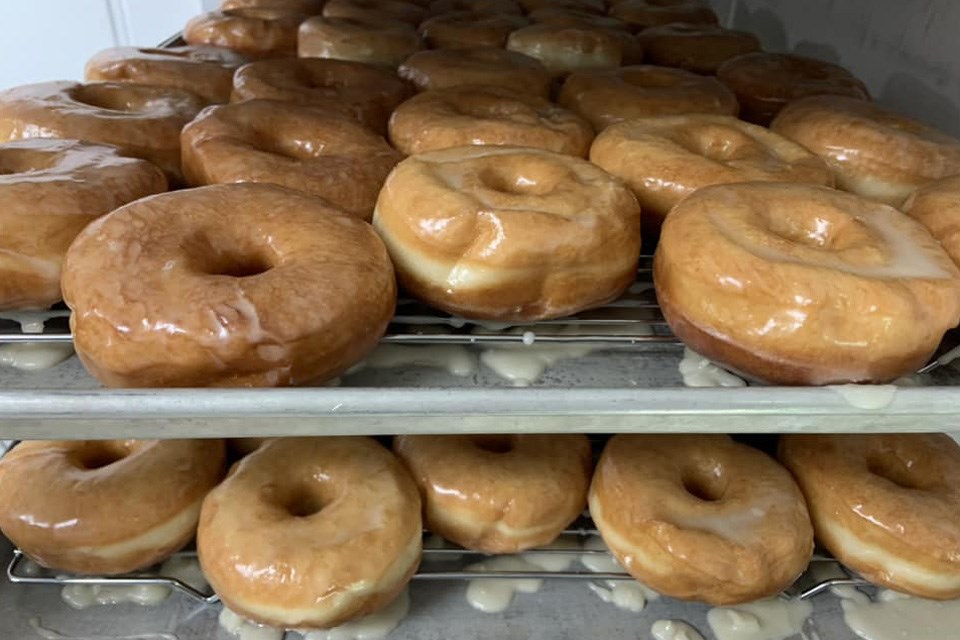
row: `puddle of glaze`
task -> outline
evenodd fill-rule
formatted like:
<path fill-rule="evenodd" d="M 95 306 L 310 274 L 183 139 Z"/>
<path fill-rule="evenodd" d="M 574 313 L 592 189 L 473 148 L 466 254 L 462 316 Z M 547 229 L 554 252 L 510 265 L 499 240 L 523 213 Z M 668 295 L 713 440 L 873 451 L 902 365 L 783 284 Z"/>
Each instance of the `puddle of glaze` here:
<path fill-rule="evenodd" d="M 722 368 L 711 361 L 690 349 L 685 347 L 683 357 L 678 366 L 679 371 L 686 386 L 699 388 L 708 387 L 743 387 L 747 385 L 744 380 Z"/>
<path fill-rule="evenodd" d="M 855 587 L 834 587 L 831 591 L 841 598 L 844 622 L 857 636 L 865 640 L 948 640 L 960 638 L 960 601 L 937 601 L 914 597 L 889 590 L 880 590 L 873 601 Z"/>
<path fill-rule="evenodd" d="M 709 609 L 706 619 L 717 640 L 783 640 L 802 634 L 805 623 L 812 613 L 812 605 L 809 601 L 787 600 L 774 598 L 730 607 L 720 607 Z"/>
<path fill-rule="evenodd" d="M 396 628 L 409 612 L 410 602 L 409 590 L 404 589 L 398 597 L 390 604 L 382 609 L 364 617 L 353 620 L 333 629 L 302 632 L 305 640 L 378 640 L 385 637 Z"/>
<path fill-rule="evenodd" d="M 651 630 L 651 634 L 655 640 L 704 640 L 702 635 L 688 623 L 676 620 L 656 620 L 652 626 Z"/>

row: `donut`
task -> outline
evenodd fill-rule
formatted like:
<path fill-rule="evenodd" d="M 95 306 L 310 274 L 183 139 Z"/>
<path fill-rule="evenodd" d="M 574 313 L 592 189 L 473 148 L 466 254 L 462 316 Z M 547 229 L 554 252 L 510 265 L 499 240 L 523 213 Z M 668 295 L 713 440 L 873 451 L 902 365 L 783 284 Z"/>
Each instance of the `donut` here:
<path fill-rule="evenodd" d="M 307 18 L 305 14 L 267 7 L 248 7 L 204 13 L 189 20 L 183 30 L 182 37 L 188 45 L 208 45 L 230 49 L 249 56 L 264 57 L 297 56 L 297 36 L 300 23 Z"/>
<path fill-rule="evenodd" d="M 304 628 L 328 628 L 370 613 L 390 603 L 402 591 L 419 565 L 422 547 L 421 505 L 416 485 L 396 458 L 372 439 L 359 437 L 319 437 L 315 438 L 283 438 L 270 441 L 234 465 L 228 478 L 209 494 L 203 504 L 197 538 L 198 553 L 204 575 L 227 607 L 248 619 L 273 626 Z"/>
<path fill-rule="evenodd" d="M 716 79 L 673 68 L 642 65 L 617 69 L 588 71 L 571 74 L 563 84 L 558 97 L 559 103 L 586 118 L 598 131 L 618 122 L 653 116 L 699 113 L 723 115 L 736 115 L 738 111 L 737 101 L 731 92 Z"/>
<path fill-rule="evenodd" d="M 519 53 L 492 48 L 448 49 L 417 52 L 406 60 L 398 69 L 399 76 L 410 82 L 420 91 L 465 85 L 481 85 L 496 86 L 545 97 L 550 93 L 550 75 L 539 61 Z"/>
<path fill-rule="evenodd" d="M 381 137 L 349 117 L 311 106 L 265 100 L 252 100 L 235 104 L 210 107 L 184 128 L 182 134 L 183 164 L 186 181 L 192 186 L 228 183 L 262 182 L 275 184 L 321 198 L 329 204 L 351 215 L 369 221 L 381 186 L 392 169 L 403 157 Z"/>
<path fill-rule="evenodd" d="M 516 30 L 509 35 L 506 46 L 508 50 L 524 54 L 540 61 L 552 76 L 561 77 L 576 71 L 614 68 L 619 67 L 623 58 L 624 44 L 623 37 L 628 35 L 617 31 L 587 27 L 568 27 L 546 24 L 536 24 Z"/>
<path fill-rule="evenodd" d="M 393 271 L 383 244 L 368 224 L 325 205 L 323 201 L 272 185 L 236 184 L 179 191 L 141 199 L 95 221 L 80 234 L 67 252 L 62 277 L 63 298 L 72 311 L 71 326 L 76 352 L 89 372 L 106 386 L 118 387 L 284 386 L 332 379 L 363 358 L 379 342 L 393 313 L 396 297 Z"/>
<path fill-rule="evenodd" d="M 425 524 L 430 531 L 465 548 L 490 553 L 512 553 L 548 544 L 557 538 L 585 509 L 592 463 L 591 445 L 586 435 L 499 435 L 398 436 L 394 440 L 394 451 L 408 468 L 419 488 L 424 507 Z"/>
<path fill-rule="evenodd" d="M 374 224 L 390 251 L 401 285 L 414 296 L 439 309 L 470 318 L 510 321 L 525 321 L 561 317 L 617 299 L 634 281 L 640 246 L 640 212 L 634 196 L 624 184 L 585 160 L 530 148 L 470 146 L 434 151 L 407 158 L 394 169 L 381 191 L 374 214 Z"/>
<path fill-rule="evenodd" d="M 586 158 L 593 136 L 592 127 L 579 116 L 540 97 L 496 87 L 481 86 L 477 87 L 461 86 L 423 92 L 399 106 L 391 117 L 389 129 L 391 143 L 404 154 L 411 155 L 439 149 L 471 145 L 524 146 Z"/>
<path fill-rule="evenodd" d="M 718 25 L 718 18 L 711 8 L 696 0 L 664 2 L 660 0 L 624 0 L 615 4 L 609 11 L 609 15 L 619 19 L 628 24 L 634 31 L 641 31 L 653 27 L 676 23 Z"/>
<path fill-rule="evenodd" d="M 672 597 L 721 605 L 742 603 L 776 595 L 803 574 L 813 553 L 813 530 L 803 496 L 787 470 L 765 454 L 724 435 L 673 435 L 616 435 L 606 443 L 589 490 L 589 511 L 606 545 L 626 571 L 651 589 Z"/>
<path fill-rule="evenodd" d="M 823 158 L 835 173 L 839 187 L 850 192 L 897 207 L 916 189 L 936 180 L 960 174 L 960 141 L 929 126 L 871 102 L 838 96 L 815 96 L 790 103 L 781 111 L 770 127 L 776 132 L 801 144 Z"/>
<path fill-rule="evenodd" d="M 807 97 L 819 95 L 837 95 L 869 101 L 870 97 L 864 84 L 842 67 L 828 62 L 791 54 L 766 53 L 758 51 L 737 56 L 728 60 L 717 69 L 716 76 L 734 92 L 741 107 L 741 117 L 750 122 L 767 126 L 787 103 Z"/>
<path fill-rule="evenodd" d="M 730 30 L 711 24 L 681 24 L 664 25 L 645 29 L 636 36 L 643 49 L 646 61 L 651 64 L 679 68 L 700 74 L 713 75 L 724 62 L 739 55 L 760 50 L 760 43 L 756 36 L 744 31 Z"/>
<path fill-rule="evenodd" d="M 960 529 L 956 515 L 960 510 L 960 446 L 946 434 L 797 435 L 780 436 L 779 458 L 795 477 L 807 500 L 818 542 L 843 564 L 872 582 L 900 592 L 931 599 L 952 599 L 960 597 Z"/>
<path fill-rule="evenodd" d="M 756 181 L 811 184 L 833 186 L 833 175 L 822 160 L 799 145 L 758 125 L 749 124 L 730 116 L 696 114 L 692 115 L 652 117 L 622 122 L 605 129 L 590 148 L 590 160 L 613 175 L 619 177 L 632 189 L 639 200 L 646 225 L 652 213 L 657 226 L 680 200 L 699 189 L 710 185 Z"/>
<path fill-rule="evenodd" d="M 205 105 L 194 93 L 174 88 L 114 82 L 81 84 L 65 81 L 20 86 L 0 92 L 0 141 L 34 138 L 69 138 L 117 146 L 123 154 L 151 161 L 162 169 L 173 184 L 181 182 L 179 132 Z"/>
<path fill-rule="evenodd" d="M 225 457 L 223 440 L 190 440 L 25 441 L 17 445 L 0 460 L 0 531 L 35 562 L 48 568 L 88 575 L 114 575 L 145 569 L 185 546 L 195 535 L 203 498 L 223 478 Z"/>
<path fill-rule="evenodd" d="M 427 17 L 427 11 L 423 8 L 414 4 L 398 0 L 328 0 L 323 9 L 323 16 L 330 18 L 387 18 L 404 22 L 415 27 Z"/>
<path fill-rule="evenodd" d="M 84 79 L 88 82 L 127 82 L 177 88 L 190 91 L 211 104 L 229 102 L 234 71 L 248 61 L 245 57 L 224 48 L 199 46 L 185 46 L 162 49 L 151 49 L 128 47 L 119 47 L 107 49 L 97 54 L 86 63 Z"/>
<path fill-rule="evenodd" d="M 903 209 L 905 213 L 925 226 L 956 264 L 960 267 L 960 175 L 932 183 L 918 189 L 905 203 Z"/>
<path fill-rule="evenodd" d="M 914 371 L 928 361 L 946 331 L 960 322 L 960 273 L 929 233 L 920 225 L 894 208 L 823 187 L 769 183 L 709 186 L 685 198 L 671 210 L 664 223 L 654 260 L 654 280 L 661 309 L 675 335 L 697 353 L 755 378 L 779 384 L 885 383 Z"/>
<path fill-rule="evenodd" d="M 403 21 L 367 17 L 349 18 L 329 18 L 318 16 L 307 19 L 301 24 L 299 32 L 299 54 L 301 58 L 329 58 L 354 61 L 395 68 L 413 53 L 424 48 L 423 40 L 413 27 Z"/>
<path fill-rule="evenodd" d="M 389 70 L 353 61 L 316 58 L 300 58 L 257 61 L 240 68 L 235 74 L 232 100 L 236 102 L 254 99 L 265 99 L 301 103 L 323 108 L 331 112 L 349 115 L 378 132 L 385 133 L 387 120 L 393 109 L 409 95 L 410 87 Z"/>
<path fill-rule="evenodd" d="M 608 16 L 599 15 L 586 11 L 567 8 L 543 8 L 533 12 L 528 16 L 534 23 L 550 25 L 557 27 L 601 30 L 610 32 L 621 42 L 621 62 L 626 65 L 638 64 L 643 61 L 644 54 L 642 46 L 637 39 L 628 30 L 627 25 L 618 19 Z"/>
<path fill-rule="evenodd" d="M 509 13 L 494 15 L 479 15 L 467 12 L 455 12 L 438 15 L 427 20 L 420 25 L 420 32 L 431 48 L 438 49 L 468 49 L 488 47 L 503 48 L 510 33 L 529 24 L 527 18 Z"/>
<path fill-rule="evenodd" d="M 116 148 L 71 140 L 32 139 L 0 144 L 0 245 L 0 309 L 45 309 L 61 299 L 60 286 L 61 262 L 71 242 L 88 223 L 118 207 L 139 198 L 166 190 L 167 183 L 162 171 L 149 162 L 121 156 Z"/>
<path fill-rule="evenodd" d="M 552 8 L 589 12 L 602 15 L 606 13 L 606 7 L 603 0 L 519 0 L 522 7 L 527 14 L 543 9 Z"/>
<path fill-rule="evenodd" d="M 432 0 L 429 5 L 429 14 L 434 16 L 456 12 L 468 12 L 477 16 L 512 15 L 520 16 L 523 12 L 519 4 L 513 0 Z"/>
<path fill-rule="evenodd" d="M 220 10 L 225 10 L 251 8 L 265 8 L 309 15 L 320 14 L 327 0 L 222 0 L 220 6 Z"/>

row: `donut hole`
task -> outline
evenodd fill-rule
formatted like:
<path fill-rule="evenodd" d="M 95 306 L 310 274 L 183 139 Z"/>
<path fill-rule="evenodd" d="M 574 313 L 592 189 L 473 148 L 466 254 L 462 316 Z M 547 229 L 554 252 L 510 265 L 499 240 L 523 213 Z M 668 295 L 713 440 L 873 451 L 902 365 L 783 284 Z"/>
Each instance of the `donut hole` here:
<path fill-rule="evenodd" d="M 127 87 L 101 85 L 97 84 L 78 85 L 71 91 L 70 96 L 73 100 L 86 105 L 112 111 L 137 113 L 145 111 L 146 105 L 144 100 L 135 98 L 135 94 Z"/>
<path fill-rule="evenodd" d="M 683 488 L 687 493 L 700 501 L 707 502 L 721 501 L 726 491 L 726 482 L 711 469 L 707 470 L 695 467 L 686 469 L 682 473 L 681 480 Z"/>
<path fill-rule="evenodd" d="M 483 435 L 473 437 L 473 442 L 474 446 L 483 451 L 498 454 L 509 453 L 515 449 L 515 441 L 513 437 L 509 435 Z"/>
<path fill-rule="evenodd" d="M 919 476 L 911 466 L 893 451 L 880 451 L 868 456 L 867 461 L 867 468 L 870 473 L 892 483 L 898 487 L 909 490 L 923 490 L 931 488 L 931 484 Z"/>
<path fill-rule="evenodd" d="M 85 447 L 76 453 L 75 460 L 76 466 L 81 469 L 91 471 L 101 469 L 111 465 L 125 458 L 127 454 L 121 449 L 101 444 L 103 445 L 89 446 Z"/>
<path fill-rule="evenodd" d="M 522 169 L 491 166 L 485 167 L 479 174 L 479 180 L 484 187 L 493 191 L 510 195 L 531 196 L 540 196 L 551 193 L 560 179 L 558 168 L 551 165 L 544 165 L 537 163 L 532 163 Z"/>
<path fill-rule="evenodd" d="M 837 252 L 854 250 L 858 247 L 863 251 L 850 251 L 849 261 L 867 264 L 878 263 L 883 259 L 876 249 L 879 240 L 867 227 L 850 214 L 828 205 L 818 203 L 812 200 L 804 202 L 797 208 L 800 213 L 796 215 L 784 215 L 784 210 L 780 207 L 765 207 L 763 212 L 764 224 L 770 232 L 794 244 Z"/>
<path fill-rule="evenodd" d="M 291 488 L 281 497 L 280 504 L 282 509 L 291 516 L 295 518 L 308 518 L 318 513 L 324 509 L 327 503 L 319 493 L 306 486 L 298 485 Z"/>
<path fill-rule="evenodd" d="M 273 268 L 274 262 L 269 254 L 255 247 L 223 247 L 223 240 L 216 244 L 212 243 L 205 234 L 201 233 L 184 242 L 185 253 L 192 259 L 192 267 L 196 272 L 211 276 L 223 276 L 237 278 L 245 278 L 260 275 L 269 271 Z"/>
<path fill-rule="evenodd" d="M 241 278 L 253 277 L 268 272 L 273 266 L 262 256 L 251 254 L 244 255 L 227 253 L 218 256 L 215 262 L 206 271 L 208 275 Z"/>
<path fill-rule="evenodd" d="M 767 155 L 752 137 L 733 127 L 717 124 L 711 124 L 687 129 L 682 134 L 682 144 L 699 155 L 711 160 L 722 162 L 739 159 L 745 156 Z"/>

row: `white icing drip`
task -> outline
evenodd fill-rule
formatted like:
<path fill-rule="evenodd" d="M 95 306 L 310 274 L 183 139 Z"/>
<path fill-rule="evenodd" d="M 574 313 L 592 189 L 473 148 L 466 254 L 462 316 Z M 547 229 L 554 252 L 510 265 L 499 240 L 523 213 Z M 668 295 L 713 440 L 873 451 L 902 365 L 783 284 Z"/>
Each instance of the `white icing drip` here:
<path fill-rule="evenodd" d="M 399 625 L 409 612 L 410 602 L 409 592 L 405 589 L 393 602 L 386 607 L 367 616 L 350 621 L 338 627 L 327 630 L 311 631 L 303 633 L 305 640 L 377 640 L 385 637 Z"/>
<path fill-rule="evenodd" d="M 197 557 L 193 556 L 172 556 L 163 563 L 158 574 L 168 578 L 176 579 L 202 592 L 207 592 L 209 589 L 209 585 L 203 573 Z"/>
<path fill-rule="evenodd" d="M 867 385 L 847 384 L 845 385 L 832 385 L 827 387 L 842 396 L 847 403 L 856 408 L 867 410 L 876 410 L 884 408 L 891 404 L 898 388 L 893 385 Z"/>
<path fill-rule="evenodd" d="M 469 580 L 466 595 L 467 600 L 471 606 L 478 610 L 489 613 L 499 613 L 505 611 L 511 603 L 515 593 L 535 593 L 542 587 L 542 579 L 516 579 L 483 578 Z M 538 571 L 542 569 L 519 556 L 508 555 L 493 557 L 466 567 L 466 571 L 480 572 L 499 571 Z"/>
<path fill-rule="evenodd" d="M 469 376 L 476 372 L 478 365 L 476 356 L 464 347 L 459 345 L 425 345 L 411 346 L 388 344 L 382 344 L 369 354 L 366 359 L 351 369 L 347 374 L 352 374 L 365 368 L 388 369 L 410 366 L 433 367 L 445 369 L 454 376 Z"/>
<path fill-rule="evenodd" d="M 44 627 L 41 618 L 30 618 L 29 623 L 38 636 L 46 640 L 179 640 L 176 635 L 165 633 L 152 633 L 129 635 L 110 635 L 106 636 L 98 635 L 68 635 L 50 628 Z"/>
<path fill-rule="evenodd" d="M 282 640 L 285 634 L 284 630 L 254 623 L 247 620 L 225 607 L 223 607 L 219 616 L 218 620 L 220 627 L 229 633 L 237 636 L 239 640 Z"/>
<path fill-rule="evenodd" d="M 98 585 L 70 584 L 63 587 L 61 593 L 62 600 L 74 609 L 80 610 L 99 605 L 113 605 L 129 603 L 145 606 L 157 605 L 169 596 L 170 588 L 163 585 Z"/>
<path fill-rule="evenodd" d="M 654 640 L 704 640 L 702 635 L 686 622 L 674 620 L 656 620 L 652 626 L 651 631 Z"/>
<path fill-rule="evenodd" d="M 73 348 L 71 344 L 55 343 L 16 343 L 12 344 L 0 345 L 0 365 L 7 366 L 26 371 L 39 371 L 51 368 L 63 362 L 71 357 L 73 353 Z"/>
<path fill-rule="evenodd" d="M 553 553 L 536 553 L 536 551 L 529 551 L 519 554 L 524 560 L 547 571 L 558 572 L 567 570 L 582 554 L 576 553 L 567 554 Z M 581 547 L 580 540 L 575 536 L 561 536 L 549 544 L 537 549 L 558 550 L 574 550 L 579 551 Z"/>
<path fill-rule="evenodd" d="M 0 315 L 3 319 L 14 321 L 19 324 L 23 333 L 28 334 L 39 334 L 43 333 L 45 323 L 44 319 L 37 317 L 34 313 L 12 312 L 2 312 Z"/>
<path fill-rule="evenodd" d="M 484 350 L 480 356 L 480 361 L 501 377 L 511 381 L 516 386 L 526 386 L 536 381 L 544 371 L 561 360 L 586 356 L 597 348 L 595 345 L 576 343 L 566 344 L 540 344 L 515 348 L 498 347 Z"/>
<path fill-rule="evenodd" d="M 526 331 L 523 333 L 522 340 L 523 344 L 528 346 L 533 345 L 536 339 L 536 334 L 531 331 Z"/>
<path fill-rule="evenodd" d="M 745 381 L 729 372 L 697 353 L 685 347 L 683 357 L 678 367 L 683 379 L 684 384 L 689 387 L 746 387 Z"/>
<path fill-rule="evenodd" d="M 837 587 L 832 591 L 840 597 L 845 623 L 857 636 L 866 640 L 946 640 L 960 637 L 960 601 L 936 601 L 913 597 L 888 590 L 880 590 L 874 602 L 853 587 Z"/>
<path fill-rule="evenodd" d="M 659 594 L 636 580 L 606 580 L 598 582 L 589 582 L 587 587 L 603 601 L 626 611 L 639 612 L 645 608 L 647 602 L 658 599 Z M 602 539 L 598 535 L 590 538 L 583 545 L 584 549 L 605 551 L 605 554 L 583 554 L 580 559 L 581 563 L 593 573 L 624 573 L 623 569 L 609 552 Z"/>
<path fill-rule="evenodd" d="M 730 607 L 711 608 L 707 615 L 707 621 L 717 640 L 781 640 L 802 634 L 805 622 L 812 614 L 812 605 L 809 601 L 774 599 L 769 599 Z"/>
<path fill-rule="evenodd" d="M 24 557 L 21 561 L 18 568 L 18 572 L 23 575 L 29 577 L 36 577 L 41 575 L 44 573 L 44 569 L 40 565 L 29 559 Z"/>

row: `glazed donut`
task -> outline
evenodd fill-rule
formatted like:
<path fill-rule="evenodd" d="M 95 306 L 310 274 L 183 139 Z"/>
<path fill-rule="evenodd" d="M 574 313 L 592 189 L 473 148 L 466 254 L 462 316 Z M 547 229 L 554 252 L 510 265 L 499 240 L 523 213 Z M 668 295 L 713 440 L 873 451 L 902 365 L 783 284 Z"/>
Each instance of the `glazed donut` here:
<path fill-rule="evenodd" d="M 621 65 L 624 49 L 624 39 L 628 34 L 611 30 L 579 27 L 568 27 L 546 24 L 536 24 L 513 31 L 508 37 L 506 49 L 524 54 L 540 61 L 552 76 L 561 77 L 576 71 L 615 68 Z"/>
<path fill-rule="evenodd" d="M 807 499 L 817 539 L 835 558 L 870 581 L 901 592 L 932 599 L 952 599 L 960 597 L 960 530 L 956 516 L 960 509 L 960 446 L 946 434 L 798 435 L 780 436 L 779 458 L 794 475 Z"/>
<path fill-rule="evenodd" d="M 904 204 L 903 211 L 926 227 L 956 264 L 960 267 L 960 175 L 932 183 L 917 190 Z"/>
<path fill-rule="evenodd" d="M 353 61 L 315 58 L 258 61 L 241 67 L 235 74 L 232 100 L 236 102 L 254 99 L 265 99 L 306 104 L 323 108 L 331 112 L 350 115 L 379 133 L 385 133 L 388 116 L 410 93 L 410 87 L 389 70 Z"/>
<path fill-rule="evenodd" d="M 931 127 L 871 102 L 838 96 L 816 96 L 791 103 L 782 110 L 771 126 L 774 131 L 801 144 L 823 158 L 835 173 L 839 188 L 897 207 L 917 188 L 938 179 L 960 174 L 960 141 Z"/>
<path fill-rule="evenodd" d="M 657 227 L 673 206 L 693 192 L 708 185 L 757 181 L 811 184 L 833 186 L 833 175 L 822 160 L 799 145 L 762 127 L 743 122 L 731 116 L 697 115 L 652 117 L 622 122 L 605 129 L 597 138 L 590 150 L 590 160 L 629 185 L 639 200 L 646 225 L 652 213 Z"/>
<path fill-rule="evenodd" d="M 247 62 L 246 58 L 230 50 L 216 47 L 186 46 L 163 49 L 149 49 L 129 47 L 117 47 L 102 51 L 88 61 L 85 68 L 85 81 L 90 82 L 108 81 L 117 82 L 128 82 L 176 88 L 191 91 L 210 104 L 229 102 L 234 71 Z"/>
<path fill-rule="evenodd" d="M 710 186 L 691 194 L 672 209 L 664 222 L 654 261 L 654 279 L 659 303 L 673 333 L 697 353 L 761 380 L 782 384 L 825 384 L 855 382 L 889 382 L 925 364 L 947 330 L 960 322 L 960 273 L 929 233 L 918 223 L 890 207 L 823 187 L 766 183 Z"/>
<path fill-rule="evenodd" d="M 301 58 L 329 58 L 354 61 L 395 68 L 413 53 L 424 48 L 423 40 L 416 30 L 407 23 L 390 19 L 360 18 L 329 18 L 318 16 L 306 20 L 301 24 L 299 32 L 299 54 Z"/>
<path fill-rule="evenodd" d="M 626 24 L 616 18 L 594 14 L 587 11 L 559 8 L 545 8 L 532 12 L 529 17 L 534 23 L 550 25 L 558 27 L 603 30 L 611 33 L 618 38 L 621 44 L 621 63 L 627 65 L 638 64 L 643 61 L 644 54 L 642 45 L 628 30 Z"/>
<path fill-rule="evenodd" d="M 328 0 L 323 9 L 323 16 L 330 18 L 385 18 L 404 22 L 416 28 L 427 16 L 427 11 L 423 8 L 414 4 L 398 0 Z"/>
<path fill-rule="evenodd" d="M 320 14 L 327 0 L 222 0 L 220 7 L 221 11 L 225 10 L 251 8 L 265 8 L 294 13 L 300 13 L 306 15 Z"/>
<path fill-rule="evenodd" d="M 535 149 L 473 146 L 435 151 L 407 158 L 394 169 L 380 193 L 373 221 L 391 254 L 401 283 L 408 292 L 436 308 L 471 318 L 511 321 L 522 321 L 561 317 L 614 300 L 634 281 L 640 246 L 640 210 L 633 195 L 625 185 L 585 160 Z"/>
<path fill-rule="evenodd" d="M 700 74 L 713 75 L 724 62 L 739 55 L 761 50 L 759 41 L 753 34 L 743 31 L 730 30 L 709 24 L 668 24 L 643 30 L 636 36 L 643 49 L 646 59 L 650 64 L 679 68 Z"/>
<path fill-rule="evenodd" d="M 417 52 L 406 60 L 398 69 L 399 76 L 412 83 L 419 91 L 466 85 L 479 85 L 496 86 L 548 98 L 550 90 L 550 77 L 546 69 L 539 61 L 519 53 L 492 48 L 472 49 L 449 49 Z"/>
<path fill-rule="evenodd" d="M 394 451 L 408 468 L 419 488 L 424 507 L 425 524 L 430 531 L 465 548 L 490 553 L 511 553 L 549 544 L 584 511 L 592 464 L 591 446 L 587 436 L 579 435 L 503 435 L 399 436 L 394 439 Z"/>
<path fill-rule="evenodd" d="M 672 597 L 703 601 L 715 605 L 742 603 L 776 595 L 804 572 L 813 552 L 813 530 L 803 496 L 788 472 L 764 453 L 722 435 L 618 435 L 609 440 L 601 456 L 589 492 L 590 513 L 606 545 L 626 571 L 653 590 Z"/>
<path fill-rule="evenodd" d="M 843 68 L 835 64 L 796 55 L 759 52 L 753 52 L 732 58 L 719 67 L 716 73 L 718 78 L 734 92 L 741 107 L 741 118 L 751 122 L 767 126 L 787 103 L 807 97 L 819 95 L 837 95 L 869 101 L 870 97 L 864 84 Z"/>
<path fill-rule="evenodd" d="M 114 575 L 145 569 L 184 547 L 194 537 L 203 499 L 224 475 L 225 450 L 223 440 L 184 440 L 26 441 L 17 445 L 0 460 L 0 528 L 6 537 L 40 565 L 72 573 Z"/>
<path fill-rule="evenodd" d="M 392 601 L 402 591 L 419 565 L 422 547 L 421 505 L 416 486 L 397 459 L 372 439 L 359 437 L 321 437 L 313 438 L 283 438 L 270 441 L 235 465 L 229 477 L 209 494 L 203 505 L 197 539 L 200 562 L 205 576 L 227 607 L 248 619 L 278 627 L 327 628 L 370 613 Z M 270 569 L 251 572 L 250 567 Z"/>
<path fill-rule="evenodd" d="M 587 71 L 571 74 L 564 83 L 558 97 L 558 103 L 582 115 L 599 131 L 618 122 L 653 116 L 699 113 L 723 115 L 736 115 L 738 111 L 737 101 L 731 92 L 717 80 L 678 69 L 643 65 L 610 70 Z"/>
<path fill-rule="evenodd" d="M 90 373 L 105 385 L 117 387 L 280 386 L 332 379 L 363 358 L 379 341 L 392 315 L 396 299 L 394 273 L 382 243 L 368 224 L 326 206 L 323 201 L 269 184 L 215 185 L 154 196 L 129 204 L 87 226 L 70 247 L 64 265 L 62 283 L 64 300 L 73 312 L 70 320 L 76 352 Z"/>
<path fill-rule="evenodd" d="M 210 107 L 184 128 L 182 136 L 184 179 L 192 186 L 226 183 L 262 182 L 275 184 L 315 196 L 353 216 L 369 221 L 381 186 L 392 169 L 402 158 L 383 138 L 349 117 L 311 106 L 265 100 L 253 100 L 235 104 Z"/>
<path fill-rule="evenodd" d="M 404 154 L 411 155 L 439 149 L 471 145 L 523 146 L 586 158 L 593 136 L 591 125 L 577 115 L 542 98 L 501 88 L 484 86 L 475 87 L 461 86 L 423 92 L 399 106 L 391 117 L 389 128 L 391 143 Z"/>
<path fill-rule="evenodd" d="M 503 48 L 510 33 L 529 24 L 527 18 L 509 13 L 498 15 L 481 15 L 465 12 L 457 12 L 438 15 L 423 22 L 420 26 L 420 31 L 427 43 L 434 49 L 468 49 L 488 47 Z"/>
<path fill-rule="evenodd" d="M 202 100 L 193 93 L 178 89 L 128 83 L 99 83 L 81 84 L 65 81 L 27 85 L 0 92 L 0 141 L 39 137 L 76 139 L 117 146 L 123 154 L 151 161 L 164 171 L 171 182 L 177 184 L 181 181 L 179 137 L 180 130 L 204 107 Z"/>
<path fill-rule="evenodd" d="M 116 148 L 69 140 L 33 139 L 0 144 L 0 243 L 0 309 L 45 309 L 60 300 L 60 272 L 62 259 L 71 242 L 84 227 L 99 216 L 136 199 L 167 190 L 164 174 L 150 162 L 121 156 Z"/>
<path fill-rule="evenodd" d="M 193 17 L 184 28 L 182 37 L 189 45 L 207 45 L 227 48 L 249 56 L 264 57 L 297 56 L 297 35 L 299 26 L 308 15 L 278 9 L 259 7 L 250 7 L 210 12 Z"/>
<path fill-rule="evenodd" d="M 538 10 L 551 8 L 590 12 L 601 15 L 606 13 L 606 8 L 604 0 L 519 0 L 522 7 L 528 15 Z"/>
<path fill-rule="evenodd" d="M 674 23 L 718 25 L 718 18 L 711 8 L 702 3 L 695 0 L 683 2 L 662 2 L 662 0 L 624 0 L 615 4 L 609 11 L 609 15 L 617 18 L 628 24 L 634 31 L 641 31 L 645 29 Z"/>
<path fill-rule="evenodd" d="M 523 12 L 519 4 L 512 0 L 432 0 L 429 5 L 429 14 L 434 16 L 456 12 L 468 12 L 477 16 L 512 15 L 520 16 Z"/>

